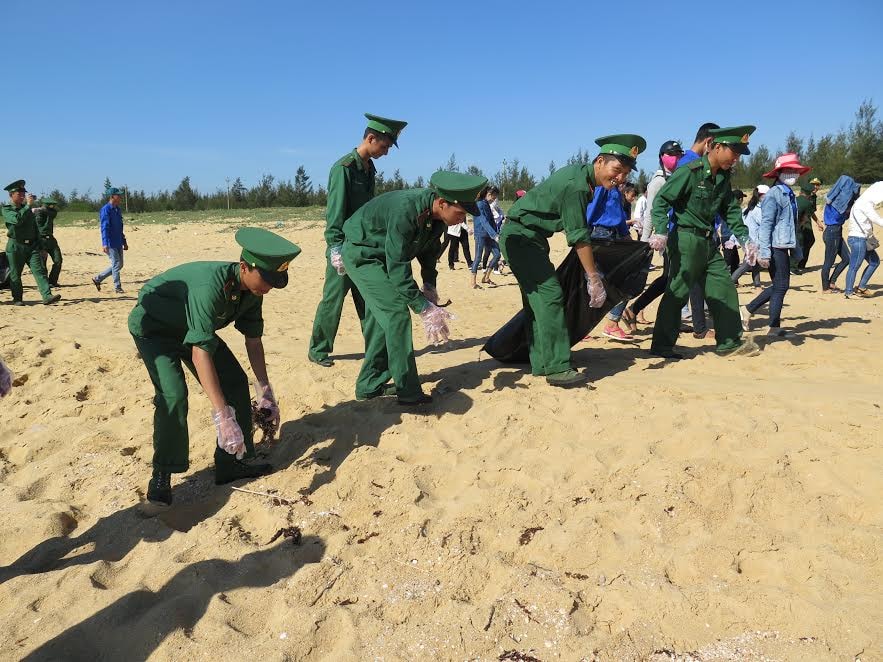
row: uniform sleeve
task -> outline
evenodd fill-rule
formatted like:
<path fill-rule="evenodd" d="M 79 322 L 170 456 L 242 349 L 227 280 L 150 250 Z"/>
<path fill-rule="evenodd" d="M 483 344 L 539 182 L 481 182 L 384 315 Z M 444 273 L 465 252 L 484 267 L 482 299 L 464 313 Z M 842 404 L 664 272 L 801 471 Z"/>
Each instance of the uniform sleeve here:
<path fill-rule="evenodd" d="M 418 313 L 422 311 L 428 302 L 421 292 L 413 276 L 411 263 L 414 256 L 411 252 L 416 233 L 415 221 L 402 214 L 398 214 L 393 218 L 389 219 L 385 242 L 385 248 L 388 277 L 396 293 L 402 297 L 413 312 Z"/>
<path fill-rule="evenodd" d="M 560 207 L 560 214 L 568 246 L 573 246 L 578 243 L 590 244 L 590 234 L 586 219 L 586 213 L 591 197 L 591 191 L 574 188 L 568 188 L 565 192 Z"/>
<path fill-rule="evenodd" d="M 749 237 L 748 229 L 745 225 L 742 214 L 742 209 L 738 199 L 732 193 L 731 189 L 723 197 L 719 213 L 733 235 L 739 240 L 740 244 L 745 245 Z"/>
<path fill-rule="evenodd" d="M 424 286 L 428 284 L 436 288 L 438 272 L 437 269 L 437 264 L 440 257 L 442 247 L 441 242 L 437 240 L 430 242 L 426 250 L 416 256 L 421 266 L 421 278 Z"/>
<path fill-rule="evenodd" d="M 48 218 L 48 214 L 43 210 L 33 212 L 39 235 L 42 238 L 46 238 L 48 235 L 47 228 Z"/>
<path fill-rule="evenodd" d="M 328 247 L 342 244 L 344 240 L 343 226 L 346 219 L 346 211 L 347 169 L 340 165 L 334 165 L 330 172 L 327 193 L 326 222 L 325 238 Z"/>
<path fill-rule="evenodd" d="M 213 355 L 218 345 L 218 338 L 215 332 L 214 321 L 216 314 L 217 305 L 223 297 L 223 293 L 214 291 L 211 287 L 204 287 L 189 288 L 186 306 L 186 312 L 187 332 L 184 337 L 183 344 L 201 348 Z"/>
<path fill-rule="evenodd" d="M 681 200 L 688 195 L 691 188 L 691 170 L 687 168 L 678 168 L 664 184 L 660 187 L 653 200 L 651 212 L 652 230 L 655 234 L 668 235 L 667 227 L 669 219 L 668 214 L 669 209 L 674 207 Z"/>
<path fill-rule="evenodd" d="M 264 326 L 264 321 L 262 315 L 262 311 L 263 297 L 254 297 L 255 301 L 234 323 L 234 327 L 247 338 L 259 338 L 263 336 Z"/>
<path fill-rule="evenodd" d="M 103 247 L 108 247 L 110 246 L 108 234 L 110 219 L 106 205 L 101 208 L 99 216 L 99 221 L 101 237 L 101 242 Z"/>

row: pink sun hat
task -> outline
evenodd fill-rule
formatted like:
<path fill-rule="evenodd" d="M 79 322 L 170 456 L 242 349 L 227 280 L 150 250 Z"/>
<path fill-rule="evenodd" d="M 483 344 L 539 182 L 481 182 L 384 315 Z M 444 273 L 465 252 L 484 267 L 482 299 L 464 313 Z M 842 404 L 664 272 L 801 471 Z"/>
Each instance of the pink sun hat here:
<path fill-rule="evenodd" d="M 786 169 L 795 170 L 801 176 L 809 172 L 812 168 L 800 164 L 798 156 L 794 153 L 786 153 L 779 156 L 776 160 L 772 170 L 762 175 L 763 178 L 775 179 L 781 170 Z"/>

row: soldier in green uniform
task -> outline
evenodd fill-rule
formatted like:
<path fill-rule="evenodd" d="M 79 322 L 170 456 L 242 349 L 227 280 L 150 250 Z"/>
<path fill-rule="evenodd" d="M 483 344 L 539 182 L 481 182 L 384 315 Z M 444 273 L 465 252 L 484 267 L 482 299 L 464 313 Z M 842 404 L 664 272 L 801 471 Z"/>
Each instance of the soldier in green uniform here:
<path fill-rule="evenodd" d="M 746 247 L 746 259 L 751 265 L 757 259 L 758 246 L 748 240 L 748 231 L 742 220 L 740 202 L 733 196 L 729 172 L 742 154 L 749 154 L 748 140 L 755 127 L 749 126 L 713 128 L 711 148 L 700 158 L 677 169 L 658 192 L 654 200 L 651 215 L 654 231 L 649 243 L 656 250 L 668 250 L 670 262 L 670 278 L 658 310 L 650 353 L 668 359 L 681 359 L 681 355 L 673 351 L 680 330 L 680 312 L 695 282 L 701 284 L 715 325 L 716 351 L 722 355 L 754 355 L 760 350 L 752 340 L 743 341 L 737 293 L 726 265 L 714 242 L 714 218 L 719 213 L 741 244 Z M 669 209 L 675 210 L 676 230 L 668 236 Z"/>
<path fill-rule="evenodd" d="M 18 180 L 5 187 L 10 197 L 10 203 L 2 205 L 0 209 L 6 226 L 8 239 L 6 250 L 9 266 L 9 279 L 14 305 L 22 305 L 23 290 L 21 276 L 25 265 L 28 265 L 35 279 L 44 304 L 52 304 L 61 299 L 59 294 L 52 295 L 43 260 L 39 251 L 40 241 L 38 229 L 34 213 L 25 203 L 25 180 Z"/>
<path fill-rule="evenodd" d="M 356 311 L 360 321 L 364 318 L 364 300 L 346 273 L 340 257 L 344 236 L 343 230 L 344 222 L 365 203 L 375 196 L 375 167 L 372 161 L 386 155 L 393 144 L 398 147 L 397 140 L 407 122 L 366 114 L 368 125 L 364 132 L 361 144 L 336 162 L 331 168 L 327 192 L 326 223 L 325 238 L 327 246 L 325 279 L 322 298 L 316 310 L 307 358 L 312 362 L 324 367 L 332 367 L 333 361 L 330 357 L 338 329 L 343 305 L 347 292 L 351 292 Z"/>
<path fill-rule="evenodd" d="M 57 201 L 51 198 L 43 198 L 40 202 L 41 206 L 34 209 L 34 213 L 40 238 L 41 250 L 45 252 L 52 261 L 52 268 L 48 276 L 48 280 L 51 286 L 58 287 L 58 279 L 61 271 L 63 258 L 57 241 L 54 236 L 54 220 L 57 215 Z"/>
<path fill-rule="evenodd" d="M 432 397 L 422 392 L 415 361 L 409 309 L 421 316 L 429 339 L 436 344 L 448 339 L 446 321 L 451 316 L 438 304 L 436 263 L 441 249 L 440 239 L 446 228 L 464 222 L 466 213 L 477 214 L 476 197 L 488 181 L 485 177 L 440 171 L 432 175 L 429 187 L 388 192 L 372 200 L 359 209 L 344 225 L 343 263 L 349 276 L 364 298 L 366 307 L 363 328 L 366 355 L 355 388 L 357 399 L 364 400 L 386 395 L 397 395 L 399 403 L 406 406 L 432 402 Z M 422 291 L 413 278 L 411 261 L 416 258 L 421 265 Z"/>
<path fill-rule="evenodd" d="M 549 239 L 554 233 L 563 231 L 568 245 L 574 247 L 587 276 L 592 307 L 601 307 L 606 299 L 606 291 L 594 262 L 586 216 L 596 185 L 609 189 L 624 182 L 635 165 L 637 156 L 647 145 L 643 138 L 633 134 L 604 136 L 595 141 L 600 147 L 599 154 L 592 163 L 570 165 L 555 171 L 548 179 L 529 191 L 510 208 L 500 238 L 502 252 L 518 282 L 529 322 L 527 326 L 531 367 L 534 375 L 545 376 L 548 384 L 565 387 L 585 382 L 586 375 L 573 369 L 571 363 L 569 335 L 565 324 L 564 295 L 549 256 Z"/>
<path fill-rule="evenodd" d="M 285 238 L 260 228 L 243 228 L 236 232 L 236 240 L 242 247 L 240 262 L 194 262 L 175 267 L 151 279 L 141 289 L 137 304 L 128 317 L 128 327 L 154 386 L 153 476 L 149 483 L 147 497 L 151 503 L 168 505 L 172 502 L 171 473 L 184 472 L 189 468 L 188 395 L 182 363 L 197 377 L 212 405 L 218 446 L 215 450 L 215 483 L 222 484 L 238 479 L 263 475 L 273 470 L 269 464 L 248 464 L 241 459 L 254 457 L 250 395 L 248 378 L 231 351 L 215 332 L 231 323 L 245 336 L 245 346 L 255 377 L 259 408 L 270 408 L 275 424 L 279 423 L 278 407 L 267 377 L 263 344 L 263 295 L 273 289 L 287 286 L 289 263 L 301 250 Z"/>

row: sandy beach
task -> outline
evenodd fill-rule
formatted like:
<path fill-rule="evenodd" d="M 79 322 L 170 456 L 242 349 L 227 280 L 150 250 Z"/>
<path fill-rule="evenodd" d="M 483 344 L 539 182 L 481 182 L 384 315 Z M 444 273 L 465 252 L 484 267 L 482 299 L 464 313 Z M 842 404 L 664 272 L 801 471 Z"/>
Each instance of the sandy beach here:
<path fill-rule="evenodd" d="M 64 227 L 55 232 L 65 256 L 60 305 L 42 307 L 31 274 L 24 274 L 26 307 L 2 306 L 0 352 L 16 376 L 15 389 L 0 404 L 0 658 L 44 660 L 502 660 L 883 660 L 883 353 L 883 273 L 871 280 L 872 299 L 850 299 L 819 293 L 820 240 L 813 250 L 810 272 L 793 278 L 782 317 L 796 336 L 768 343 L 762 314 L 753 319 L 761 356 L 726 360 L 713 353 L 713 340 L 680 339 L 688 360 L 670 364 L 648 355 L 651 327 L 640 327 L 638 344 L 623 344 L 596 335 L 574 348 L 574 363 L 590 373 L 589 387 L 555 390 L 522 366 L 504 366 L 479 353 L 485 339 L 521 307 L 514 277 L 497 276 L 498 288 L 471 290 L 463 262 L 453 272 L 440 263 L 439 294 L 453 300 L 453 342 L 442 348 L 427 346 L 417 317 L 414 333 L 421 379 L 436 401 L 421 411 L 404 410 L 393 401 L 355 402 L 354 387 L 363 347 L 354 309 L 346 306 L 330 370 L 306 362 L 307 343 L 322 286 L 324 245 L 321 226 L 286 221 L 269 227 L 302 246 L 287 289 L 271 292 L 265 303 L 267 361 L 284 420 L 279 441 L 259 443 L 259 453 L 278 468 L 266 478 L 216 488 L 212 470 L 214 435 L 209 402 L 190 379 L 191 471 L 173 478 L 175 505 L 167 514 L 147 519 L 139 510 L 150 475 L 153 391 L 125 324 L 142 282 L 173 265 L 195 260 L 237 259 L 233 222 L 129 227 L 123 295 L 113 295 L 110 279 L 98 294 L 88 278 L 107 265 L 96 227 Z M 247 367 L 242 339 L 232 326 L 219 333 Z M 567 246 L 556 236 L 552 259 L 562 260 Z M 754 294 L 739 288 L 741 304 Z"/>

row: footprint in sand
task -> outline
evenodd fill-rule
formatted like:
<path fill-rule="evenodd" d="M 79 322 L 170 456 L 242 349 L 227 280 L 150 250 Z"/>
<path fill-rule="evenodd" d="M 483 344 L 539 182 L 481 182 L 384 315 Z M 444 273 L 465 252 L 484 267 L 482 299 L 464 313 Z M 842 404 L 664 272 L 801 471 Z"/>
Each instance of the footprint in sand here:
<path fill-rule="evenodd" d="M 88 400 L 90 396 L 90 389 L 89 385 L 86 385 L 75 394 L 76 401 L 82 402 Z"/>

